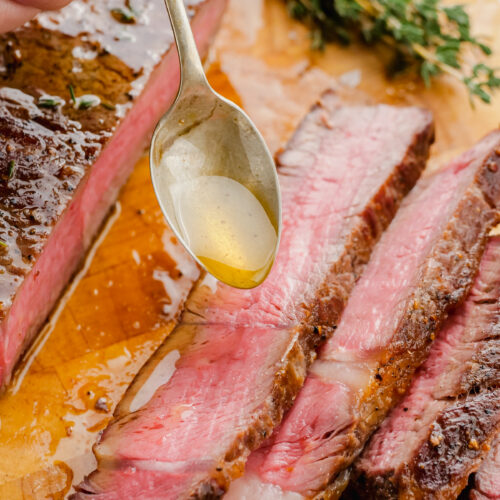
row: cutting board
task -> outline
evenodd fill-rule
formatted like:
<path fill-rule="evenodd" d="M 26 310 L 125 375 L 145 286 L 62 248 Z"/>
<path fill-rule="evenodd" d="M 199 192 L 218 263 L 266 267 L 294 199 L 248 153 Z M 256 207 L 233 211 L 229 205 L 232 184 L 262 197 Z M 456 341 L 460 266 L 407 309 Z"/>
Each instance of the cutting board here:
<path fill-rule="evenodd" d="M 66 292 L 50 321 L 21 363 L 7 392 L 0 399 L 0 500 L 63 499 L 70 492 L 72 483 L 79 481 L 95 464 L 91 450 L 92 444 L 111 418 L 114 408 L 137 371 L 173 329 L 178 311 L 177 303 L 187 295 L 192 283 L 178 272 L 181 267 L 191 265 L 166 226 L 156 203 L 150 183 L 147 159 L 143 158 L 138 164 L 107 223 L 92 249 L 83 268 Z M 282 0 L 230 0 L 224 20 L 207 62 L 208 77 L 217 90 L 243 107 L 256 122 L 273 152 L 283 146 L 301 117 L 325 88 L 333 86 L 348 94 L 367 94 L 375 100 L 395 104 L 414 104 L 430 108 L 435 114 L 437 133 L 431 168 L 472 144 L 485 133 L 500 124 L 500 92 L 489 106 L 477 102 L 473 109 L 462 86 L 444 77 L 428 90 L 411 75 L 389 82 L 379 53 L 361 45 L 344 48 L 332 45 L 323 52 L 311 52 L 307 30 L 288 18 Z M 495 0 L 479 0 L 470 5 L 474 31 L 484 36 L 498 54 L 489 64 L 500 67 L 500 3 Z"/>

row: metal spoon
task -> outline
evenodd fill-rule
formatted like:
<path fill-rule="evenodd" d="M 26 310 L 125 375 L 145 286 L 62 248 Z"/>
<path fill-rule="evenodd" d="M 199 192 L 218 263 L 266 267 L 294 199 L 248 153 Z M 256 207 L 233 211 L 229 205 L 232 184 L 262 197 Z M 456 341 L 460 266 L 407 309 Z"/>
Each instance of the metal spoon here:
<path fill-rule="evenodd" d="M 270 271 L 277 252 L 281 228 L 281 204 L 279 186 L 274 161 L 261 135 L 249 118 L 241 109 L 215 92 L 206 79 L 182 0 L 165 0 L 174 33 L 180 60 L 181 82 L 175 102 L 158 124 L 153 136 L 150 153 L 151 173 L 154 189 L 164 215 L 177 237 L 189 252 L 206 270 L 225 283 L 240 288 L 251 288 L 261 283 Z"/>

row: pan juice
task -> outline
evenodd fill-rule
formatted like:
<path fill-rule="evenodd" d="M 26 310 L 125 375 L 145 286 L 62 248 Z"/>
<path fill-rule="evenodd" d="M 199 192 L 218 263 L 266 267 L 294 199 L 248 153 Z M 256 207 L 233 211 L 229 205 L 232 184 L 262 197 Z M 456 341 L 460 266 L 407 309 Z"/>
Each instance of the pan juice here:
<path fill-rule="evenodd" d="M 213 275 L 221 281 L 237 288 L 253 288 L 265 280 L 274 262 L 279 238 L 279 211 L 277 207 L 273 182 L 255 143 L 256 139 L 252 131 L 240 127 L 237 120 L 228 122 L 224 115 L 220 116 L 217 106 L 214 110 L 206 110 L 204 119 L 197 120 L 187 115 L 171 128 L 165 129 L 164 135 L 158 136 L 153 151 L 156 185 L 169 223 L 193 256 Z"/>
<path fill-rule="evenodd" d="M 193 253 L 215 277 L 238 288 L 252 288 L 263 282 L 273 263 L 278 235 L 276 227 L 262 204 L 249 188 L 231 178 L 217 175 L 207 175 L 173 184 L 170 190 L 179 231 Z"/>

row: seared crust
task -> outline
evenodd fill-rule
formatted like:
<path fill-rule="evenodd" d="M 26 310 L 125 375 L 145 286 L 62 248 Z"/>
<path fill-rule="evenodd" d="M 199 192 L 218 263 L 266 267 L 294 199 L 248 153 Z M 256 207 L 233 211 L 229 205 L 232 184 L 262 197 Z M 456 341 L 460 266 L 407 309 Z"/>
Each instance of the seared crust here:
<path fill-rule="evenodd" d="M 78 200 L 83 194 L 93 168 L 116 133 L 125 136 L 118 129 L 138 98 L 144 97 L 138 110 L 149 96 L 143 92 L 149 82 L 155 84 L 153 71 L 163 72 L 168 64 L 172 64 L 172 81 L 175 76 L 175 59 L 172 63 L 165 57 L 174 39 L 167 28 L 168 18 L 162 0 L 146 2 L 132 23 L 127 24 L 112 12 L 125 4 L 117 0 L 76 0 L 62 10 L 39 14 L 37 19 L 10 33 L 0 34 L 0 144 L 0 273 L 0 328 L 2 337 L 16 336 L 16 342 L 2 341 L 11 351 L 7 353 L 1 352 L 0 375 L 0 387 L 8 382 L 13 364 L 38 331 L 61 291 L 78 265 L 141 150 L 147 143 L 146 128 L 174 95 L 170 80 L 155 102 L 149 104 L 152 112 L 142 121 L 133 140 L 117 145 L 113 159 L 100 183 L 106 191 L 80 218 L 83 228 L 74 223 L 75 234 L 80 229 L 79 239 L 69 238 L 68 246 L 79 247 L 67 252 L 54 273 L 59 282 L 50 286 L 47 274 L 40 270 L 39 259 L 66 213 L 78 217 Z M 31 294 L 42 298 L 40 304 L 33 304 L 29 314 L 23 314 L 22 324 L 8 318 L 13 305 L 15 315 L 23 308 L 21 298 Z M 200 13 L 195 20 L 206 17 L 207 1 L 197 2 L 188 0 L 190 14 Z M 119 158 L 119 148 L 129 153 L 124 161 Z M 217 13 L 222 9 L 224 0 L 217 0 Z M 43 287 L 51 289 L 38 292 Z"/>
<path fill-rule="evenodd" d="M 489 448 L 500 420 L 500 389 L 492 391 L 487 391 L 471 395 L 447 408 L 434 423 L 427 440 L 402 476 L 401 481 L 404 492 L 418 492 L 422 498 L 451 499 L 456 498 L 467 483 L 469 474 L 476 470 Z M 434 446 L 430 441 L 436 435 L 441 442 L 439 446 Z"/>
<path fill-rule="evenodd" d="M 490 230 L 500 219 L 498 208 L 500 193 L 500 151 L 498 147 L 484 161 L 473 183 L 467 191 L 423 272 L 422 286 L 416 290 L 409 302 L 415 304 L 401 325 L 397 339 L 379 373 L 381 378 L 373 384 L 377 394 L 376 403 L 363 408 L 360 420 L 366 424 L 355 435 L 360 444 L 358 450 L 385 416 L 386 411 L 377 417 L 376 408 L 392 408 L 408 388 L 414 371 L 426 358 L 435 334 L 446 319 L 448 310 L 460 303 L 466 296 L 475 276 Z M 433 430 L 429 430 L 429 438 L 415 456 L 411 465 L 406 465 L 403 471 L 374 476 L 360 468 L 355 469 L 356 479 L 352 489 L 362 498 L 387 499 L 408 495 L 409 498 L 454 498 L 466 484 L 468 475 L 464 470 L 474 471 L 488 446 L 499 416 L 498 369 L 498 347 L 496 341 L 486 344 L 469 363 L 474 369 L 465 371 L 454 396 L 463 398 L 445 410 L 435 423 L 444 438 L 438 447 L 432 446 L 430 438 Z"/>
<path fill-rule="evenodd" d="M 347 237 L 344 254 L 331 269 L 313 304 L 303 304 L 307 312 L 307 321 L 297 327 L 295 341 L 292 347 L 288 352 L 274 380 L 272 397 L 255 417 L 254 425 L 238 436 L 229 453 L 213 472 L 211 479 L 201 482 L 192 493 L 191 498 L 202 499 L 220 498 L 229 486 L 230 482 L 242 474 L 246 460 L 251 451 L 257 449 L 281 421 L 285 412 L 291 407 L 296 396 L 304 383 L 308 368 L 316 356 L 316 349 L 326 341 L 334 332 L 353 286 L 365 267 L 375 244 L 394 216 L 404 196 L 412 189 L 424 168 L 429 152 L 429 148 L 434 139 L 434 126 L 429 116 L 429 125 L 420 133 L 416 135 L 403 160 L 395 169 L 391 177 L 373 198 L 362 215 L 354 220 Z M 321 102 L 313 108 L 313 112 L 321 108 Z"/>
<path fill-rule="evenodd" d="M 471 473 L 475 472 L 488 452 L 493 439 L 500 428 L 500 339 L 486 339 L 465 366 L 462 376 L 451 397 L 457 398 L 456 402 L 451 404 L 441 412 L 430 427 L 426 439 L 417 451 L 409 464 L 405 464 L 403 470 L 383 476 L 373 476 L 363 473 L 357 478 L 356 489 L 358 493 L 370 491 L 369 498 L 380 499 L 406 497 L 418 499 L 455 499 L 466 486 Z"/>
<path fill-rule="evenodd" d="M 430 427 L 426 440 L 410 463 L 405 465 L 401 472 L 377 476 L 361 475 L 356 479 L 355 488 L 359 498 L 387 499 L 408 498 L 419 500 L 435 500 L 455 499 L 466 486 L 470 474 L 475 472 L 488 452 L 491 444 L 500 426 L 500 388 L 490 391 L 486 390 L 477 394 L 471 394 L 453 404 L 440 414 Z"/>
<path fill-rule="evenodd" d="M 0 141 L 7 146 L 0 148 L 0 239 L 7 245 L 0 247 L 0 266 L 3 272 L 0 287 L 0 321 L 5 317 L 25 275 L 31 271 L 55 225 L 73 198 L 78 188 L 120 121 L 116 109 L 107 109 L 119 105 L 131 105 L 132 96 L 128 97 L 132 83 L 137 77 L 134 71 L 118 58 L 107 52 L 98 42 L 91 42 L 82 35 L 72 37 L 59 32 L 43 28 L 34 21 L 17 31 L 0 35 Z M 85 110 L 75 109 L 69 91 L 70 84 L 77 96 L 88 94 L 97 95 L 107 107 L 101 105 Z M 64 105 L 48 109 L 37 105 L 41 96 L 53 96 L 64 101 Z M 75 50 L 95 54 L 91 59 L 80 60 L 72 56 Z M 76 64 L 80 65 L 80 72 L 72 71 Z M 110 17 L 109 23 L 118 23 Z"/>
<path fill-rule="evenodd" d="M 0 308 L 0 321 L 5 317 L 6 309 L 25 274 L 31 270 L 37 257 L 41 252 L 54 224 L 74 195 L 75 189 L 100 151 L 106 135 L 82 131 L 78 123 L 70 120 L 62 113 L 41 109 L 36 106 L 32 97 L 13 89 L 0 89 L 0 141 L 5 147 L 0 148 L 0 238 L 5 244 L 0 250 L 0 266 L 2 270 L 2 278 L 0 282 L 0 300 L 4 307 Z"/>

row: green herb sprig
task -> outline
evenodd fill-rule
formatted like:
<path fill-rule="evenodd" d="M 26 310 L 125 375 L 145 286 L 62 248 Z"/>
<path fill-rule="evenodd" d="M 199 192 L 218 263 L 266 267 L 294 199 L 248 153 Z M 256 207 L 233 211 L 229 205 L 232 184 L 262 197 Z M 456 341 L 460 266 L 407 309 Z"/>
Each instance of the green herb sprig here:
<path fill-rule="evenodd" d="M 51 109 L 55 109 L 65 104 L 64 100 L 60 98 L 52 96 L 41 96 L 38 100 L 37 105 L 41 108 Z"/>
<path fill-rule="evenodd" d="M 317 49 L 322 48 L 327 41 L 337 40 L 345 44 L 349 43 L 354 36 L 360 36 L 368 44 L 382 42 L 395 50 L 397 61 L 405 66 L 416 62 L 420 75 L 428 87 L 433 77 L 443 73 L 449 74 L 465 84 L 471 97 L 475 96 L 488 104 L 491 100 L 491 91 L 500 87 L 500 80 L 495 70 L 481 61 L 467 68 L 462 57 L 465 51 L 471 49 L 486 56 L 491 55 L 491 48 L 471 35 L 469 16 L 461 5 L 445 6 L 438 0 L 286 0 L 290 14 L 294 17 L 308 23 L 311 28 L 312 46 Z"/>
<path fill-rule="evenodd" d="M 101 102 L 101 106 L 106 109 L 109 110 L 114 111 L 116 110 L 116 106 L 112 104 L 105 102 Z"/>
<path fill-rule="evenodd" d="M 82 110 L 87 110 L 101 104 L 101 100 L 98 96 L 89 94 L 78 97 L 76 97 L 73 85 L 69 83 L 68 88 L 71 100 L 75 109 Z"/>
<path fill-rule="evenodd" d="M 74 105 L 78 104 L 77 103 L 76 97 L 75 95 L 74 88 L 72 84 L 70 84 L 69 83 L 68 88 L 70 95 L 70 97 Z"/>
<path fill-rule="evenodd" d="M 10 160 L 8 166 L 8 179 L 10 180 L 14 177 L 16 166 L 15 162 L 14 160 Z"/>
<path fill-rule="evenodd" d="M 86 98 L 85 96 L 81 98 L 78 98 L 78 109 L 81 110 L 87 110 L 99 104 L 100 103 L 96 100 L 90 98 Z"/>
<path fill-rule="evenodd" d="M 115 8 L 111 10 L 111 15 L 118 21 L 125 24 L 134 24 L 137 19 L 137 13 L 130 8 Z"/>

